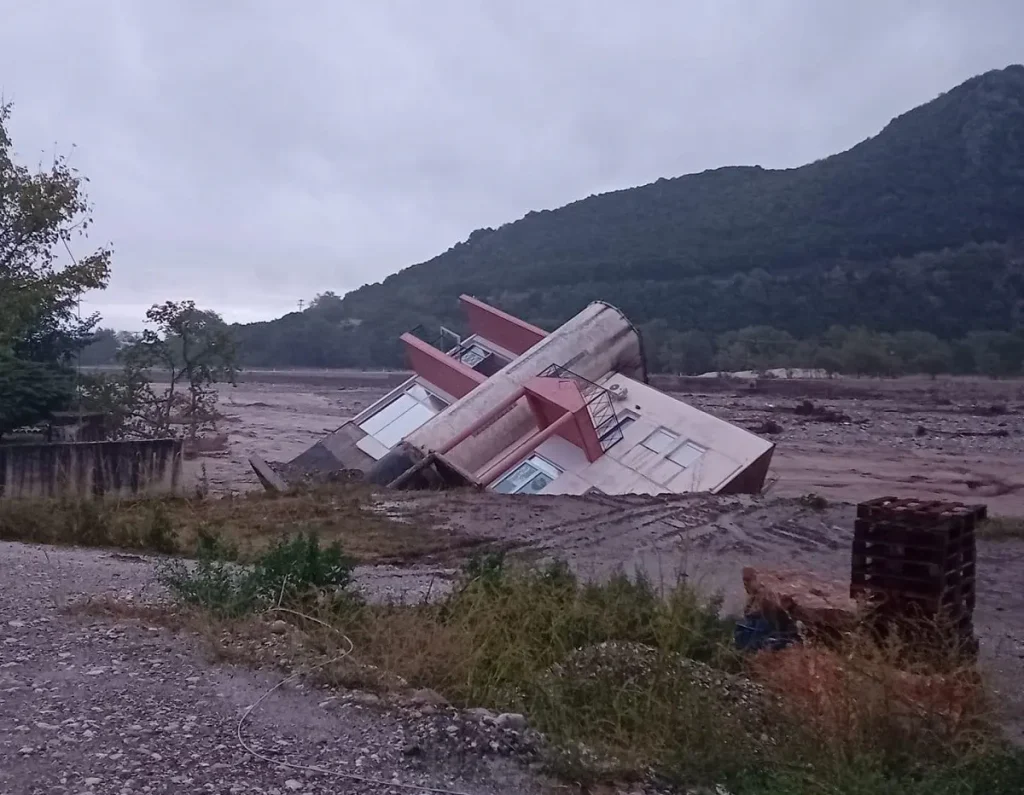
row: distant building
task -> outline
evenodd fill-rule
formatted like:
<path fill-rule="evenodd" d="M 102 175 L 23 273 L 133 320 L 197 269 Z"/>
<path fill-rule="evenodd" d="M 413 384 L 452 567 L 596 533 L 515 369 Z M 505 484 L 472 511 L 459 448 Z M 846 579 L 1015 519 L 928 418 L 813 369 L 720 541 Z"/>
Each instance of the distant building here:
<path fill-rule="evenodd" d="M 464 338 L 444 329 L 430 337 L 420 329 L 401 335 L 414 376 L 290 463 L 300 469 L 360 469 L 374 482 L 398 486 L 475 485 L 506 493 L 579 494 L 594 490 L 608 494 L 683 492 L 739 493 L 761 491 L 775 447 L 771 442 L 699 410 L 648 385 L 641 335 L 620 311 L 603 302 L 595 302 L 550 334 L 467 295 L 460 298 L 471 334 Z"/>

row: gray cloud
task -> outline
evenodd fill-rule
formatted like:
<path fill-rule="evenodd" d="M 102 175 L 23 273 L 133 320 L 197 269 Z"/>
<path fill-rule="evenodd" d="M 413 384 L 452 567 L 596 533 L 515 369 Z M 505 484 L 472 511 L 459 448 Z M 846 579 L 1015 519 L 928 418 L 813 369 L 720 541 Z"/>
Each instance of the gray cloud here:
<path fill-rule="evenodd" d="M 330 0 L 174 0 L 0 0 L 0 91 L 16 105 L 11 127 L 19 153 L 28 161 L 71 150 L 74 162 L 90 179 L 97 220 L 92 238 L 116 247 L 112 287 L 89 300 L 117 327 L 139 327 L 145 306 L 166 298 L 191 297 L 233 319 L 247 320 L 279 314 L 322 290 L 342 292 L 437 254 L 479 227 L 500 225 L 534 209 L 555 207 L 586 195 L 722 165 L 794 166 L 839 151 L 878 131 L 890 119 L 974 74 L 1024 59 L 1024 6 L 1014 0 L 984 2 L 873 0 L 859 3 L 636 0 L 499 1 L 419 0 L 343 3 Z"/>

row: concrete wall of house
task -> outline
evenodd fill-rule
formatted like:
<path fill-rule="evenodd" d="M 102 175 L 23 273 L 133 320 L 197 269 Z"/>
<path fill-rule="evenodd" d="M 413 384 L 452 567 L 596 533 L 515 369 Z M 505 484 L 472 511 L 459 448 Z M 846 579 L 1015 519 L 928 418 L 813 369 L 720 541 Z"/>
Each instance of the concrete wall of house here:
<path fill-rule="evenodd" d="M 471 425 L 489 409 L 517 391 L 529 380 L 553 364 L 565 366 L 580 376 L 598 381 L 614 370 L 644 378 L 642 350 L 639 335 L 624 315 L 609 304 L 595 302 L 539 342 L 488 380 L 406 438 L 408 442 L 425 452 L 442 449 L 447 441 Z M 536 427 L 532 412 L 524 399 L 488 427 L 456 446 L 445 456 L 466 471 L 478 473 L 498 455 Z"/>
<path fill-rule="evenodd" d="M 616 384 L 626 397 L 615 403 L 617 413 L 631 412 L 637 419 L 624 430 L 622 440 L 608 450 L 603 457 L 589 466 L 583 476 L 589 483 L 607 493 L 624 493 L 635 491 L 665 492 L 716 491 L 773 449 L 772 443 L 648 386 L 614 373 L 601 383 L 607 388 Z M 668 455 L 687 440 L 707 449 L 698 461 L 684 468 L 668 459 Z M 660 426 L 680 437 L 669 449 L 661 453 L 652 452 L 641 443 Z"/>
<path fill-rule="evenodd" d="M 147 495 L 173 493 L 179 488 L 182 478 L 182 441 L 174 439 L 12 445 L 0 446 L 0 498 L 119 496 Z"/>
<path fill-rule="evenodd" d="M 626 398 L 614 404 L 621 419 L 627 411 L 637 419 L 623 430 L 623 437 L 598 460 L 590 463 L 580 448 L 560 438 L 546 440 L 535 451 L 564 472 L 543 491 L 550 494 L 582 494 L 593 486 L 608 494 L 707 491 L 714 492 L 727 486 L 746 470 L 757 470 L 756 477 L 738 480 L 746 491 L 756 491 L 762 485 L 773 448 L 772 443 L 625 376 L 613 373 L 601 383 L 606 387 L 617 383 Z M 698 461 L 685 468 L 669 460 L 667 455 L 689 440 L 707 450 Z M 665 428 L 680 438 L 660 454 L 641 444 L 658 428 Z"/>

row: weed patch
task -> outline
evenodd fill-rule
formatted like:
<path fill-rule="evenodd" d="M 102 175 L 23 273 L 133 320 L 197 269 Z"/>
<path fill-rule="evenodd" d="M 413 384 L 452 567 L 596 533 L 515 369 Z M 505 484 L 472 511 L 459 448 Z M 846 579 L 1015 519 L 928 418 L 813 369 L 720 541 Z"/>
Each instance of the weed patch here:
<path fill-rule="evenodd" d="M 856 637 L 838 651 L 802 646 L 742 659 L 731 647 L 731 623 L 722 619 L 717 601 L 702 599 L 685 580 L 660 590 L 644 577 L 615 576 L 603 584 L 581 583 L 563 563 L 536 569 L 514 569 L 499 554 L 473 559 L 452 591 L 432 602 L 373 604 L 351 597 L 350 571 L 338 556 L 307 536 L 277 545 L 250 567 L 240 567 L 227 552 L 208 549 L 185 578 L 169 583 L 181 602 L 204 609 L 208 636 L 230 660 L 265 663 L 271 625 L 259 611 L 274 605 L 295 608 L 272 616 L 289 622 L 279 641 L 287 646 L 287 664 L 308 669 L 323 683 L 381 691 L 435 689 L 456 706 L 521 713 L 549 739 L 548 763 L 563 777 L 585 785 L 645 777 L 681 787 L 720 786 L 737 795 L 834 795 L 1013 793 L 1023 792 L 1024 757 L 1001 746 L 985 723 L 981 682 L 971 669 L 908 673 L 894 666 L 889 652 Z M 350 640 L 353 653 L 339 661 Z"/>
<path fill-rule="evenodd" d="M 286 604 L 299 606 L 328 597 L 331 601 L 342 600 L 351 601 L 355 598 L 351 591 L 353 561 L 345 556 L 337 543 L 323 547 L 314 532 L 279 543 L 264 553 L 250 567 L 236 562 L 232 551 L 226 550 L 215 538 L 207 537 L 199 544 L 195 562 L 171 559 L 158 566 L 158 578 L 182 604 L 207 610 L 218 617 L 238 616 Z"/>
<path fill-rule="evenodd" d="M 1024 540 L 1024 517 L 990 517 L 978 525 L 977 532 L 978 537 L 995 541 Z"/>
<path fill-rule="evenodd" d="M 190 552 L 206 538 L 216 536 L 236 549 L 239 560 L 253 561 L 284 538 L 312 532 L 327 543 L 338 541 L 358 562 L 387 562 L 429 555 L 443 555 L 450 549 L 466 545 L 466 539 L 429 527 L 424 517 L 390 517 L 372 508 L 373 495 L 358 487 L 335 486 L 278 495 L 260 492 L 222 497 L 163 497 L 128 499 L 62 500 L 0 500 L 0 540 L 117 548 L 163 553 Z"/>

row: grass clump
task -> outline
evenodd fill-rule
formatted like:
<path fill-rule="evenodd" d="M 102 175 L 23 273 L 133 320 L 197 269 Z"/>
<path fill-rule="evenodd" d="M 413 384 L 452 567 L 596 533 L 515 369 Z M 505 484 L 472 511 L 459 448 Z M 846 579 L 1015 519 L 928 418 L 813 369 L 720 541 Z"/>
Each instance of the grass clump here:
<path fill-rule="evenodd" d="M 247 566 L 236 562 L 237 552 L 212 535 L 201 538 L 195 561 L 167 560 L 158 569 L 158 578 L 180 603 L 206 610 L 218 617 L 235 617 L 287 604 L 297 606 L 325 595 L 336 598 L 354 599 L 351 590 L 353 561 L 344 555 L 338 543 L 322 547 L 315 531 L 280 542 L 262 554 L 253 565 Z"/>
<path fill-rule="evenodd" d="M 977 534 L 979 538 L 998 541 L 1024 540 L 1024 517 L 1007 517 L 990 517 L 980 523 L 977 529 Z"/>
<path fill-rule="evenodd" d="M 94 547 L 106 547 L 171 554 L 179 551 L 180 543 L 171 501 L 159 499 L 138 500 L 129 502 L 117 501 L 66 499 L 41 500 L 29 499 L 0 500 L 0 540 L 50 544 L 71 544 Z"/>
<path fill-rule="evenodd" d="M 563 562 L 531 569 L 514 567 L 498 554 L 472 559 L 448 594 L 434 600 L 380 604 L 323 595 L 351 593 L 351 568 L 307 537 L 279 545 L 247 570 L 224 558 L 221 567 L 171 585 L 181 600 L 228 618 L 278 605 L 296 605 L 292 659 L 331 684 L 379 690 L 432 688 L 457 706 L 521 713 L 548 739 L 548 761 L 566 778 L 580 783 L 645 778 L 684 788 L 721 786 L 735 795 L 897 795 L 967 795 L 974 792 L 1002 795 L 1024 791 L 1024 757 L 999 745 L 985 722 L 983 688 L 973 669 L 943 667 L 941 673 L 898 668 L 899 652 L 854 635 L 837 648 L 799 646 L 742 659 L 731 647 L 731 623 L 721 617 L 719 601 L 702 599 L 686 580 L 658 589 L 647 577 L 619 574 L 600 584 L 580 581 Z M 219 621 L 210 636 L 258 659 L 265 652 L 267 625 L 252 615 L 240 621 Z M 353 654 L 339 660 L 351 640 Z"/>
<path fill-rule="evenodd" d="M 373 507 L 374 496 L 363 487 L 335 485 L 311 490 L 274 494 L 262 491 L 222 497 L 162 497 L 75 499 L 22 499 L 0 500 L 0 540 L 115 548 L 164 553 L 187 552 L 196 548 L 204 535 L 217 535 L 237 548 L 240 559 L 252 562 L 283 538 L 312 530 L 325 541 L 338 541 L 359 562 L 391 562 L 448 552 L 467 540 L 431 529 L 421 516 L 389 516 Z"/>

